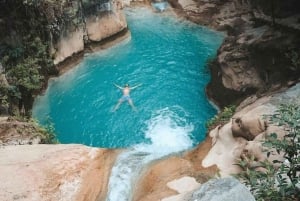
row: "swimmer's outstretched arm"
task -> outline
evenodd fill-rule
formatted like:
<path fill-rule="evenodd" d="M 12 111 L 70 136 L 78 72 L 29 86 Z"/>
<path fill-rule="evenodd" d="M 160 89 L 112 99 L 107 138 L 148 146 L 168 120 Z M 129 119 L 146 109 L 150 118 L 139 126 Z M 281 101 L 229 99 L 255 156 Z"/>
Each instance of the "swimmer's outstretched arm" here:
<path fill-rule="evenodd" d="M 114 83 L 113 83 L 116 87 L 122 90 L 123 88 L 120 86 Z"/>
<path fill-rule="evenodd" d="M 139 84 L 133 87 L 130 87 L 130 89 L 133 89 L 138 87 L 142 85 L 143 84 Z"/>

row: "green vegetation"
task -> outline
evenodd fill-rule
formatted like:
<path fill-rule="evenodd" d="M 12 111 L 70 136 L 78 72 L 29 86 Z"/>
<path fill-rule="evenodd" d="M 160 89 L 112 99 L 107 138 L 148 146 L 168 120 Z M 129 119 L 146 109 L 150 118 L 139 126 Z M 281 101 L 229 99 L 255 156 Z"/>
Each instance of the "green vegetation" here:
<path fill-rule="evenodd" d="M 50 44 L 47 20 L 41 12 L 37 12 L 37 7 L 27 5 L 26 1 L 5 1 L 3 5 L 2 15 L 0 17 L 3 22 L 0 27 L 0 63 L 2 64 L 5 76 L 9 86 L 4 86 L 0 88 L 0 105 L 8 110 L 9 114 L 14 115 L 21 114 L 30 117 L 30 112 L 35 94 L 37 94 L 46 84 L 47 77 L 55 72 L 54 65 L 50 53 L 49 42 Z"/>
<path fill-rule="evenodd" d="M 283 155 L 283 160 L 274 160 L 271 162 L 267 160 L 262 162 L 256 160 L 252 157 L 248 160 L 241 160 L 238 165 L 244 170 L 237 176 L 242 179 L 251 190 L 257 201 L 281 201 L 300 200 L 300 107 L 296 105 L 281 105 L 277 113 L 270 117 L 271 122 L 283 128 L 288 133 L 281 139 L 278 138 L 277 134 L 273 133 L 269 135 L 263 145 L 268 150 L 267 154 L 268 158 L 274 151 Z M 260 170 L 256 170 L 259 166 Z"/>
<path fill-rule="evenodd" d="M 84 22 L 83 10 L 81 1 L 65 1 L 45 0 L 41 1 L 31 0 L 10 0 L 1 2 L 0 25 L 0 65 L 3 66 L 4 72 L 0 72 L 5 74 L 10 88 L 0 88 L 0 109 L 6 110 L 11 115 L 18 113 L 25 114 L 25 116 L 30 117 L 30 112 L 35 94 L 39 93 L 42 88 L 46 85 L 47 77 L 58 74 L 52 60 L 55 53 L 54 48 L 55 44 L 60 40 L 61 36 L 65 36 L 70 31 L 75 30 L 82 26 Z M 89 4 L 93 5 L 96 3 L 92 2 Z M 99 4 L 103 3 L 102 0 Z"/>
<path fill-rule="evenodd" d="M 285 54 L 285 55 L 291 62 L 290 70 L 291 68 L 294 71 L 299 71 L 300 69 L 300 54 L 299 54 L 300 52 L 298 54 L 297 50 L 294 49 L 289 49 Z M 300 50 L 298 50 L 299 51 L 300 51 Z"/>
<path fill-rule="evenodd" d="M 42 88 L 44 77 L 41 73 L 47 71 L 53 65 L 52 62 L 48 56 L 47 49 L 47 45 L 43 44 L 43 43 L 39 37 L 27 36 L 24 41 L 24 44 L 20 47 L 14 48 L 8 47 L 8 54 L 4 56 L 2 61 L 5 66 L 6 71 L 8 76 L 8 80 L 16 86 L 25 88 L 26 90 L 31 91 L 37 90 Z"/>
<path fill-rule="evenodd" d="M 48 48 L 46 44 L 44 44 L 38 36 L 29 35 L 25 37 L 22 46 L 16 47 L 7 46 L 5 52 L 6 53 L 1 62 L 5 68 L 7 79 L 10 85 L 10 89 L 2 92 L 5 97 L 14 97 L 22 101 L 23 104 L 29 101 L 29 105 L 24 105 L 26 115 L 29 116 L 30 105 L 33 100 L 33 95 L 42 89 L 45 83 L 45 76 L 53 66 L 53 61 L 49 58 L 47 50 Z"/>
<path fill-rule="evenodd" d="M 212 118 L 206 122 L 206 128 L 209 130 L 215 127 L 220 124 L 223 125 L 228 122 L 235 112 L 236 108 L 237 107 L 233 105 L 229 105 L 231 106 L 226 107 L 219 113 Z"/>
<path fill-rule="evenodd" d="M 2 131 L 8 128 L 8 127 L 12 129 L 8 129 L 7 134 L 12 136 L 16 133 L 17 133 L 21 136 L 25 136 L 25 138 L 32 139 L 40 139 L 39 143 L 44 144 L 55 144 L 59 143 L 59 142 L 56 137 L 54 126 L 54 125 L 51 120 L 49 118 L 45 125 L 41 125 L 37 120 L 20 115 L 16 115 L 14 116 L 10 116 L 6 122 L 2 125 L 0 125 L 2 130 Z M 24 137 L 20 137 L 21 140 Z"/>
<path fill-rule="evenodd" d="M 7 96 L 8 92 L 8 87 L 4 86 L 0 81 L 0 106 L 4 107 L 8 107 L 8 94 Z"/>
<path fill-rule="evenodd" d="M 44 144 L 57 144 L 60 142 L 57 139 L 55 132 L 54 125 L 52 122 L 48 121 L 47 125 L 45 126 L 41 126 L 41 125 L 37 123 L 38 130 L 40 134 L 41 139 L 41 143 Z"/>
<path fill-rule="evenodd" d="M 52 75 L 57 73 L 52 59 L 50 53 L 51 34 L 49 31 L 49 23 L 48 19 L 45 15 L 46 10 L 42 10 L 38 6 L 43 4 L 43 2 L 33 1 L 25 1 L 11 0 L 2 3 L 3 8 L 0 17 L 0 31 L 0 60 L 1 70 L 4 75 L 0 76 L 0 109 L 9 114 L 11 119 L 17 120 L 26 126 L 27 130 L 21 131 L 26 134 L 30 133 L 41 138 L 42 143 L 56 143 L 56 139 L 54 131 L 52 123 L 45 127 L 42 127 L 30 119 L 32 106 L 35 95 L 41 91 L 46 85 L 47 78 Z M 26 125 L 28 123 L 33 125 Z"/>

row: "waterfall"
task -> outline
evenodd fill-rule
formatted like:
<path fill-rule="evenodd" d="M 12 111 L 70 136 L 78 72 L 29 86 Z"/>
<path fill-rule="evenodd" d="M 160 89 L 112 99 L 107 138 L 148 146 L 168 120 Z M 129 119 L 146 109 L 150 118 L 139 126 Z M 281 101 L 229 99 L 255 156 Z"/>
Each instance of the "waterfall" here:
<path fill-rule="evenodd" d="M 152 5 L 157 11 L 162 12 L 167 9 L 168 3 L 166 1 L 162 1 L 160 2 L 155 2 L 151 3 Z"/>
<path fill-rule="evenodd" d="M 152 161 L 163 157 L 172 153 L 176 153 L 192 147 L 193 142 L 190 138 L 190 134 L 193 130 L 193 125 L 187 123 L 184 117 L 185 115 L 182 108 L 176 107 L 171 108 L 165 108 L 154 113 L 149 121 L 146 122 L 147 128 L 145 131 L 145 136 L 151 140 L 151 144 L 144 144 L 146 143 L 139 144 L 119 155 L 113 168 L 109 182 L 107 201 L 127 201 L 132 200 L 132 188 L 144 167 Z M 178 113 L 178 109 L 181 111 L 179 117 Z M 174 112 L 175 109 L 177 113 Z"/>

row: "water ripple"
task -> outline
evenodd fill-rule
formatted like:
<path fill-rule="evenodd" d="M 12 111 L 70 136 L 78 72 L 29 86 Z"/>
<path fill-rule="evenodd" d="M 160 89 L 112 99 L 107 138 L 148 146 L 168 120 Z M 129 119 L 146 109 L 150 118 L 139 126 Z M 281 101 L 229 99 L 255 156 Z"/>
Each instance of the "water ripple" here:
<path fill-rule="evenodd" d="M 148 143 L 152 141 L 144 131 L 148 126 L 148 122 L 152 120 L 154 111 L 160 111 L 164 108 L 172 108 L 180 117 L 184 117 L 186 122 L 193 126 L 193 130 L 186 133 L 194 145 L 205 137 L 204 121 L 215 114 L 215 110 L 207 101 L 204 91 L 204 87 L 209 80 L 209 75 L 204 68 L 207 58 L 212 57 L 223 39 L 221 35 L 186 21 L 178 20 L 167 15 L 162 15 L 145 10 L 139 11 L 128 10 L 127 14 L 128 24 L 132 35 L 131 39 L 117 46 L 95 54 L 90 54 L 85 57 L 83 62 L 71 71 L 51 81 L 45 95 L 37 98 L 34 104 L 33 116 L 45 124 L 50 116 L 53 121 L 58 138 L 63 143 L 81 143 L 94 146 L 117 148 L 134 146 L 140 143 Z M 132 99 L 138 111 L 134 112 L 126 102 L 115 112 L 111 112 L 123 93 L 112 84 L 114 83 L 121 85 L 128 83 L 132 86 L 140 83 L 144 85 L 133 90 L 131 94 Z M 162 120 L 165 124 L 169 123 Z"/>

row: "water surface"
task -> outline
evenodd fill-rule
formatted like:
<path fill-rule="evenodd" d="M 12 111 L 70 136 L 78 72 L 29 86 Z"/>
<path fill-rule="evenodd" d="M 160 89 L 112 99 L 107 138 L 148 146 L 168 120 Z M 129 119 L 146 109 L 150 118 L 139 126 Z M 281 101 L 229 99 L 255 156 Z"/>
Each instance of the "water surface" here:
<path fill-rule="evenodd" d="M 166 14 L 154 13 L 146 9 L 127 10 L 126 15 L 132 38 L 113 47 L 95 54 L 88 55 L 84 58 L 83 62 L 71 71 L 51 81 L 45 95 L 38 97 L 35 102 L 32 115 L 45 125 L 49 118 L 54 124 L 57 137 L 61 143 L 79 143 L 93 146 L 114 148 L 127 147 L 144 144 L 153 145 L 174 151 L 189 148 L 205 138 L 205 121 L 214 115 L 216 111 L 209 103 L 205 94 L 205 86 L 211 77 L 205 65 L 207 60 L 214 56 L 223 38 L 221 34 L 212 31 L 189 22 L 179 20 Z M 127 83 L 132 86 L 142 83 L 143 85 L 133 90 L 131 96 L 138 110 L 135 113 L 127 103 L 123 103 L 116 112 L 112 112 L 113 108 L 121 96 L 121 91 L 115 87 L 113 83 L 121 85 Z"/>

